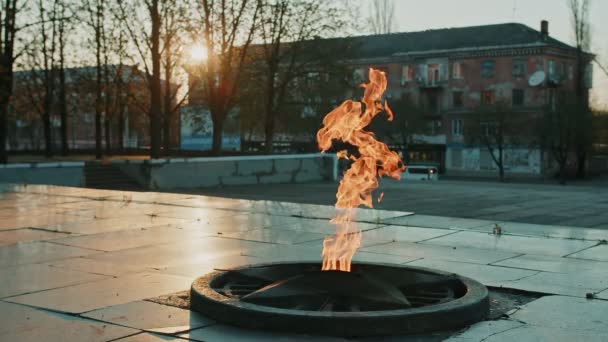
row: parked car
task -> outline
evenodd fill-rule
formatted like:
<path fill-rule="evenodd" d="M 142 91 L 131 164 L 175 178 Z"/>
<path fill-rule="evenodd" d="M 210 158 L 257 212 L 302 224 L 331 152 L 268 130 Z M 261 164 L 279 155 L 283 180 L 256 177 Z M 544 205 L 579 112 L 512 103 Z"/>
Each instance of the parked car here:
<path fill-rule="evenodd" d="M 402 179 L 407 180 L 409 179 L 414 180 L 425 180 L 434 181 L 438 180 L 438 169 L 436 166 L 426 165 L 407 165 L 406 169 L 404 173 L 402 173 Z"/>

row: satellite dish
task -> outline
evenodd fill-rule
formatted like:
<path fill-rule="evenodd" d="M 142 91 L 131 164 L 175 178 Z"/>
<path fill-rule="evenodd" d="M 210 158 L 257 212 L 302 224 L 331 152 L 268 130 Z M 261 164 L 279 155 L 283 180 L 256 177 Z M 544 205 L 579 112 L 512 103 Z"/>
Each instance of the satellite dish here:
<path fill-rule="evenodd" d="M 529 85 L 533 87 L 535 87 L 541 85 L 544 81 L 546 77 L 546 75 L 544 71 L 537 71 L 530 76 L 529 81 Z"/>

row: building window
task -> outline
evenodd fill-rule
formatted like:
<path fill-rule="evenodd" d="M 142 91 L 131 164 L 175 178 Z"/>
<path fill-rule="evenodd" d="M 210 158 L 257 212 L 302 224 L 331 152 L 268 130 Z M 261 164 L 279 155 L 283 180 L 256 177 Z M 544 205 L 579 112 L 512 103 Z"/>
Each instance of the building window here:
<path fill-rule="evenodd" d="M 490 105 L 494 104 L 494 91 L 491 90 L 481 91 L 481 103 L 484 105 Z"/>
<path fill-rule="evenodd" d="M 480 124 L 481 133 L 485 136 L 491 136 L 495 134 L 496 130 L 496 124 L 492 122 L 484 122 Z"/>
<path fill-rule="evenodd" d="M 522 89 L 513 89 L 512 92 L 512 105 L 515 106 L 522 106 L 524 103 L 524 90 Z"/>
<path fill-rule="evenodd" d="M 569 65 L 568 70 L 568 76 L 569 80 L 573 80 L 574 76 L 574 69 L 573 65 Z"/>
<path fill-rule="evenodd" d="M 433 135 L 441 134 L 442 121 L 440 120 L 433 120 L 431 121 L 430 130 L 430 134 Z"/>
<path fill-rule="evenodd" d="M 454 135 L 459 136 L 463 134 L 463 124 L 461 119 L 456 119 L 452 120 L 452 135 Z"/>
<path fill-rule="evenodd" d="M 526 74 L 526 67 L 525 60 L 521 59 L 515 59 L 513 60 L 512 69 L 512 75 L 515 77 L 524 77 Z"/>
<path fill-rule="evenodd" d="M 435 85 L 439 83 L 440 79 L 440 68 L 439 64 L 429 64 L 428 66 L 427 81 L 428 85 Z"/>
<path fill-rule="evenodd" d="M 463 77 L 462 62 L 454 62 L 453 65 L 453 71 L 452 75 L 453 79 L 462 79 Z"/>
<path fill-rule="evenodd" d="M 555 74 L 555 61 L 553 60 L 549 60 L 549 71 L 548 69 L 549 76 L 554 76 Z"/>
<path fill-rule="evenodd" d="M 456 91 L 454 92 L 453 93 L 453 107 L 455 108 L 459 108 L 463 107 L 464 103 L 464 96 L 462 91 Z"/>
<path fill-rule="evenodd" d="M 402 77 L 401 84 L 405 86 L 406 82 L 412 81 L 414 77 L 414 72 L 415 68 L 413 66 L 409 65 L 404 65 L 402 68 Z"/>
<path fill-rule="evenodd" d="M 356 83 L 363 82 L 365 78 L 365 73 L 363 68 L 358 68 L 353 71 L 353 81 Z"/>
<path fill-rule="evenodd" d="M 487 60 L 482 62 L 481 75 L 482 78 L 493 78 L 495 74 L 495 61 L 491 60 Z"/>

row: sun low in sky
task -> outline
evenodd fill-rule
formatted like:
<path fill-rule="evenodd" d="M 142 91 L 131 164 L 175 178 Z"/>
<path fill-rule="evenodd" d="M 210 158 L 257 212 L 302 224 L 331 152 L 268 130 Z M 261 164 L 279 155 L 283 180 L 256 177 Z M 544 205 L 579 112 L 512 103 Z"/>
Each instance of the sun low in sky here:
<path fill-rule="evenodd" d="M 208 53 L 207 49 L 204 45 L 199 44 L 191 46 L 190 51 L 190 60 L 193 62 L 201 62 L 207 59 Z"/>

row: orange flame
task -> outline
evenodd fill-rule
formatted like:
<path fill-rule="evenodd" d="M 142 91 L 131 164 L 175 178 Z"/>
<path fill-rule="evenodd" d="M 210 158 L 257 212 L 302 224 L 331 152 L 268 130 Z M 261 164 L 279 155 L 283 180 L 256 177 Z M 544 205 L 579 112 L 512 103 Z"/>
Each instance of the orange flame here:
<path fill-rule="evenodd" d="M 386 102 L 382 103 L 381 98 L 387 86 L 387 80 L 384 72 L 370 68 L 369 73 L 370 82 L 360 86 L 365 89 L 361 102 L 348 100 L 325 116 L 322 127 L 317 134 L 318 147 L 323 151 L 327 151 L 331 146 L 333 140 L 340 140 L 354 146 L 358 149 L 359 157 L 348 155 L 346 151 L 338 152 L 338 158 L 349 159 L 354 162 L 343 176 L 338 188 L 336 207 L 339 213 L 330 221 L 337 226 L 335 235 L 326 237 L 323 243 L 323 270 L 337 270 L 349 272 L 353 255 L 360 246 L 361 240 L 361 233 L 353 223 L 354 210 L 361 205 L 373 207 L 372 193 L 378 186 L 378 178 L 385 175 L 395 179 L 400 179 L 401 173 L 405 170 L 405 166 L 396 152 L 390 150 L 387 145 L 375 139 L 373 133 L 364 130 L 378 113 L 383 111 L 387 113 L 389 122 L 393 120 L 393 114 Z"/>

